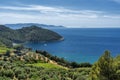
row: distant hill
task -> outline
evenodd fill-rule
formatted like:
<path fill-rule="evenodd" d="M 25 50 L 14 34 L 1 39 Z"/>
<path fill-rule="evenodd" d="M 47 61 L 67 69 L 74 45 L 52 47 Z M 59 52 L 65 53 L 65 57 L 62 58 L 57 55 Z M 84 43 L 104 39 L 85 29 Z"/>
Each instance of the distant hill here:
<path fill-rule="evenodd" d="M 44 28 L 49 29 L 62 28 L 66 28 L 64 26 L 60 26 L 50 25 L 43 24 L 33 23 L 20 23 L 16 24 L 6 24 L 4 25 L 13 29 L 19 29 L 23 27 L 35 25 L 36 26 Z"/>
<path fill-rule="evenodd" d="M 12 46 L 13 41 L 14 42 L 18 43 L 29 42 L 27 41 L 34 42 L 49 41 L 56 41 L 61 40 L 64 38 L 62 36 L 57 33 L 47 29 L 41 28 L 36 26 L 24 27 L 20 29 L 16 29 L 16 30 L 9 28 L 3 25 L 0 25 L 0 43 L 1 45 Z"/>

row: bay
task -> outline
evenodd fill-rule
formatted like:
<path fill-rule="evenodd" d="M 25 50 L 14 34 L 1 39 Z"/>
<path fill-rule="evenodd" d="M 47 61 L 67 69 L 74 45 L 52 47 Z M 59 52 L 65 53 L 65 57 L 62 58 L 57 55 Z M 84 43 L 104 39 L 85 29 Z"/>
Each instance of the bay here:
<path fill-rule="evenodd" d="M 71 61 L 75 61 L 79 63 L 84 62 L 88 62 L 93 63 L 98 60 L 99 57 L 103 54 L 105 50 L 109 50 L 110 51 L 112 56 L 114 57 L 120 54 L 120 28 L 64 28 L 62 29 L 51 29 L 54 31 L 58 33 L 64 37 L 65 39 L 64 41 L 52 42 L 42 42 L 26 43 L 25 46 L 28 47 L 33 48 L 34 50 L 38 49 L 41 50 L 45 50 L 49 52 L 50 54 L 65 58 L 66 60 Z"/>

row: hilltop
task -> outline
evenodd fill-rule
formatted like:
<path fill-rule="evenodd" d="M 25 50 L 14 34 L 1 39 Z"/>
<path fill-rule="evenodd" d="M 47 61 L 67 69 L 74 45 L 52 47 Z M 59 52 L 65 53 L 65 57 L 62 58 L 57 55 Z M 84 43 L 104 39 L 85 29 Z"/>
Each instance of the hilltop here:
<path fill-rule="evenodd" d="M 0 44 L 3 45 L 11 47 L 13 42 L 18 43 L 31 42 L 35 42 L 50 41 L 56 41 L 61 40 L 64 38 L 62 36 L 55 32 L 47 29 L 42 28 L 37 26 L 23 27 L 24 28 L 14 30 L 10 28 L 3 25 L 0 25 L 0 36 L 1 34 L 0 39 Z"/>
<path fill-rule="evenodd" d="M 63 28 L 66 28 L 64 26 L 58 25 L 60 26 L 54 25 L 49 25 L 45 24 L 33 23 L 19 23 L 15 24 L 6 24 L 4 25 L 13 29 L 19 29 L 23 27 L 35 25 L 36 26 L 48 29 Z"/>

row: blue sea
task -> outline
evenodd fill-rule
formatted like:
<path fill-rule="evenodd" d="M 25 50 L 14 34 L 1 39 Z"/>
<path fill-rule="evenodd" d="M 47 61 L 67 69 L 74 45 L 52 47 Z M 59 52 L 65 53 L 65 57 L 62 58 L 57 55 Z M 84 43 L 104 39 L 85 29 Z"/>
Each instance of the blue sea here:
<path fill-rule="evenodd" d="M 104 52 L 105 50 L 109 50 L 110 51 L 112 56 L 114 57 L 120 54 L 120 28 L 65 28 L 63 29 L 52 29 L 56 32 L 63 36 L 65 39 L 64 41 L 52 42 L 32 43 L 26 43 L 25 45 L 34 49 L 34 50 L 38 49 L 41 50 L 45 50 L 49 52 L 50 54 L 65 58 L 66 60 L 71 61 L 75 61 L 79 63 L 84 62 L 88 62 L 92 63 L 96 62 L 99 58 Z"/>

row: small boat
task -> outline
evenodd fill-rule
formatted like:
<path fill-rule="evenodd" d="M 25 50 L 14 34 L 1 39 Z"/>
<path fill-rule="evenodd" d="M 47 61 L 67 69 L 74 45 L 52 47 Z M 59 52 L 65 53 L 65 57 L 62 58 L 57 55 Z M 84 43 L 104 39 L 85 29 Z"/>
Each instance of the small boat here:
<path fill-rule="evenodd" d="M 44 46 L 47 46 L 47 44 L 44 44 Z"/>

